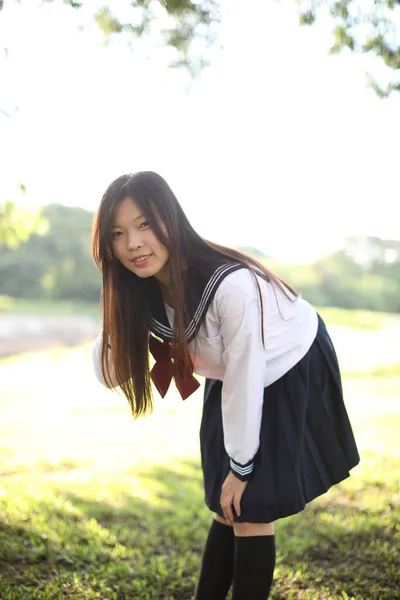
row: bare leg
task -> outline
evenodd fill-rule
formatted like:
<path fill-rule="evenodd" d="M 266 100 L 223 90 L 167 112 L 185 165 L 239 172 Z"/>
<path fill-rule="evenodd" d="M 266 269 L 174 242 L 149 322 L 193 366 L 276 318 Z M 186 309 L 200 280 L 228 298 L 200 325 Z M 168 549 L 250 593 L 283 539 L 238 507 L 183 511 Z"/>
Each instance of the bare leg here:
<path fill-rule="evenodd" d="M 235 536 L 239 537 L 262 536 L 267 536 L 274 535 L 274 523 L 234 523 L 233 525 Z"/>

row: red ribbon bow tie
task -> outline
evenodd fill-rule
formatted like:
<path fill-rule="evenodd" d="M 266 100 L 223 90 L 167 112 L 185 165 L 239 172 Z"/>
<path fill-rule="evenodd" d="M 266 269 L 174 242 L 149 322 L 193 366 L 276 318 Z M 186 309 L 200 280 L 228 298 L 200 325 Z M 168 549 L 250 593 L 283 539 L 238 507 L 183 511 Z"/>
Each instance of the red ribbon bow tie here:
<path fill-rule="evenodd" d="M 169 343 L 160 341 L 150 334 L 149 343 L 150 351 L 156 361 L 150 374 L 152 380 L 161 396 L 165 397 L 173 377 L 171 357 L 171 346 Z M 193 375 L 193 370 L 189 375 L 185 374 L 185 366 L 182 359 L 178 365 L 178 374 L 174 377 L 176 386 L 183 400 L 189 397 L 193 392 L 197 390 L 200 384 Z"/>

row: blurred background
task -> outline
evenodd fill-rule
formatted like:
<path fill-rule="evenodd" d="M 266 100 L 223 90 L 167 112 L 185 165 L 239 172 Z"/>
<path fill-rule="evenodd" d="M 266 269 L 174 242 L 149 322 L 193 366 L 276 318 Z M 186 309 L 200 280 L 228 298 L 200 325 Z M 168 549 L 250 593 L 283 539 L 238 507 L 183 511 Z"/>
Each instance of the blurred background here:
<path fill-rule="evenodd" d="M 202 390 L 182 404 L 172 388 L 163 402 L 156 397 L 154 415 L 133 422 L 125 399 L 101 387 L 94 378 L 90 359 L 91 343 L 102 325 L 99 307 L 100 276 L 90 257 L 92 217 L 108 184 L 121 174 L 146 169 L 158 171 L 171 186 L 196 230 L 208 239 L 245 250 L 289 282 L 320 310 L 331 332 L 343 371 L 346 400 L 362 458 L 351 478 L 311 505 L 303 514 L 277 523 L 278 560 L 273 598 L 399 599 L 400 475 L 400 228 L 398 145 L 400 133 L 400 5 L 398 0 L 365 1 L 219 0 L 117 0 L 109 4 L 96 0 L 0 0 L 0 598 L 190 599 L 210 516 L 203 504 L 198 442 Z"/>

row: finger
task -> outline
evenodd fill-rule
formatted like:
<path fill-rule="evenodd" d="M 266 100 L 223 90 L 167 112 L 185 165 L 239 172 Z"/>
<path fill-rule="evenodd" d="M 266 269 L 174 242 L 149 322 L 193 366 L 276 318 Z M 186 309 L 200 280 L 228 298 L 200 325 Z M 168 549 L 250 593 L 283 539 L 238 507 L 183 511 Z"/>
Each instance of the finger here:
<path fill-rule="evenodd" d="M 239 496 L 234 498 L 234 506 L 237 516 L 240 516 L 241 512 L 241 496 Z"/>
<path fill-rule="evenodd" d="M 224 506 L 224 504 L 223 506 L 221 502 L 221 506 L 224 516 L 225 520 L 230 523 L 231 523 L 230 518 L 229 520 L 229 516 Z"/>
<path fill-rule="evenodd" d="M 223 508 L 223 511 L 224 517 L 226 521 L 228 524 L 232 524 L 230 520 L 228 515 L 227 514 Z"/>
<path fill-rule="evenodd" d="M 227 520 L 231 523 L 233 523 L 232 503 L 232 500 L 225 502 L 223 509 L 224 511 L 227 515 Z"/>
<path fill-rule="evenodd" d="M 226 499 L 225 494 L 221 494 L 220 501 L 220 503 L 224 516 L 227 521 L 229 521 L 229 516 L 227 510 L 228 504 Z"/>

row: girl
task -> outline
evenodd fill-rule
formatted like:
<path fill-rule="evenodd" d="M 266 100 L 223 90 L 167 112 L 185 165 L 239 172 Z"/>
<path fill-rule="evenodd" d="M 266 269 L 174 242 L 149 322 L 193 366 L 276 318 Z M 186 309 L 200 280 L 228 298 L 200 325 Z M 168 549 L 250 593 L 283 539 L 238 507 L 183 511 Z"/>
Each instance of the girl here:
<path fill-rule="evenodd" d="M 335 352 L 323 322 L 314 309 L 288 285 L 254 260 L 236 251 L 208 242 L 195 232 L 167 183 L 153 171 L 120 176 L 106 190 L 94 221 L 93 257 L 102 274 L 103 329 L 93 347 L 94 366 L 98 379 L 109 388 L 119 386 L 127 398 L 135 418 L 152 410 L 152 380 L 163 397 L 173 377 L 184 400 L 199 386 L 192 371 L 206 377 L 203 414 L 200 432 L 201 452 L 206 504 L 215 514 L 207 539 L 195 595 L 195 600 L 224 600 L 232 584 L 234 600 L 265 600 L 269 595 L 275 563 L 274 521 L 303 510 L 306 504 L 349 475 L 349 471 L 360 461 L 343 400 L 340 375 Z M 149 372 L 149 349 L 157 362 Z"/>

